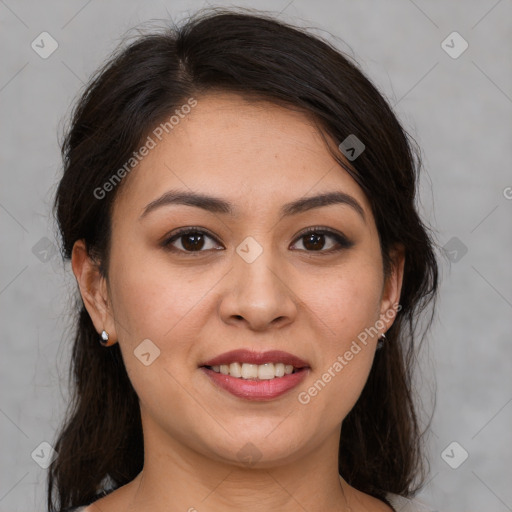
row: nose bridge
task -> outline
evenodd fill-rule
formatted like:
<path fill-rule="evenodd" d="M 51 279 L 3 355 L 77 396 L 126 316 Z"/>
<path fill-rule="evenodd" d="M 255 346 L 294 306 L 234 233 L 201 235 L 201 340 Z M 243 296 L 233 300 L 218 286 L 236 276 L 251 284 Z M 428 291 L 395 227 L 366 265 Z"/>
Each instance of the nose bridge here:
<path fill-rule="evenodd" d="M 282 271 L 283 267 L 274 253 L 268 238 L 265 243 L 265 247 L 253 237 L 248 236 L 237 247 L 233 259 L 233 270 L 227 295 L 223 299 L 222 312 L 225 320 L 242 317 L 254 329 L 263 329 L 276 319 L 281 319 L 281 322 L 292 319 L 296 314 L 295 300 L 293 298 L 293 294 L 286 282 L 286 277 Z"/>
<path fill-rule="evenodd" d="M 236 247 L 236 255 L 233 262 L 237 276 L 237 281 L 242 285 L 241 289 L 247 294 L 262 295 L 266 300 L 275 299 L 275 295 L 283 293 L 281 289 L 283 277 L 279 277 L 277 269 L 280 266 L 274 253 L 268 238 L 262 243 L 258 242 L 255 238 L 248 236 Z M 261 244 L 265 243 L 265 247 Z"/>

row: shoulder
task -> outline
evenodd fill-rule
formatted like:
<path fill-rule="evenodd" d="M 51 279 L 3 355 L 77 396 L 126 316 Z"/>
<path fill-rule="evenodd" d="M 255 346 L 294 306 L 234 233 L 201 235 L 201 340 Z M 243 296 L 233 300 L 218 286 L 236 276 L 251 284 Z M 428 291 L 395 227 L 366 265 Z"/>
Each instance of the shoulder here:
<path fill-rule="evenodd" d="M 414 498 L 405 498 L 405 497 L 390 493 L 386 494 L 386 498 L 394 509 L 398 512 L 434 512 L 434 508 L 431 507 L 422 501 L 418 499 Z"/>
<path fill-rule="evenodd" d="M 86 504 L 79 506 L 64 509 L 60 512 L 97 512 L 98 508 L 92 505 L 97 501 L 111 493 L 116 489 L 107 489 L 109 490 L 104 490 L 99 493 L 95 496 L 93 500 Z"/>

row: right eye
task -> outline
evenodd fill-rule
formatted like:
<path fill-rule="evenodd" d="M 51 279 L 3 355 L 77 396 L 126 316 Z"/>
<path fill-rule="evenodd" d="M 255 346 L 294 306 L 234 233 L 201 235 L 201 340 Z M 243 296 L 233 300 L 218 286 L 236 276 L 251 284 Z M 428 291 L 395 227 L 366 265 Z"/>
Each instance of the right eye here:
<path fill-rule="evenodd" d="M 191 253 L 205 252 L 207 250 L 220 250 L 213 247 L 207 247 L 204 249 L 205 245 L 208 245 L 207 238 L 216 242 L 215 238 L 206 231 L 199 228 L 189 227 L 187 228 L 181 228 L 177 231 L 173 233 L 170 237 L 166 238 L 162 244 L 163 247 L 174 252 Z M 179 246 L 175 245 L 177 241 Z"/>

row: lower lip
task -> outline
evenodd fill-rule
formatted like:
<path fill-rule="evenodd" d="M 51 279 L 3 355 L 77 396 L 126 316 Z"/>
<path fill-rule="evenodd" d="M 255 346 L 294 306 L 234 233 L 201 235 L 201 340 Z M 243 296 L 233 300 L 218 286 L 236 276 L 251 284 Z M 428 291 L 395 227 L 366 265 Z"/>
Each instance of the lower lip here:
<path fill-rule="evenodd" d="M 199 368 L 218 386 L 236 396 L 243 399 L 261 401 L 270 400 L 280 396 L 299 385 L 305 378 L 309 372 L 309 368 L 305 368 L 295 373 L 267 380 L 248 380 L 219 373 L 205 367 Z"/>

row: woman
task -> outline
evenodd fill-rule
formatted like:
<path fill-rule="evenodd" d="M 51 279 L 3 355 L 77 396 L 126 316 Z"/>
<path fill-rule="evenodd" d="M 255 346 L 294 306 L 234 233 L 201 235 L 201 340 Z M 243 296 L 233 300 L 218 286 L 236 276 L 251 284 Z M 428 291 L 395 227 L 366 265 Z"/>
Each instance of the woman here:
<path fill-rule="evenodd" d="M 49 470 L 48 510 L 117 511 L 343 510 L 359 511 L 424 510 L 411 498 L 422 484 L 421 433 L 410 386 L 420 314 L 436 297 L 438 275 L 433 243 L 415 208 L 415 196 L 420 164 L 410 140 L 380 93 L 347 57 L 317 37 L 257 12 L 215 10 L 197 15 L 181 28 L 142 36 L 118 53 L 100 70 L 78 102 L 63 146 L 64 172 L 54 202 L 65 258 L 69 259 L 80 290 L 72 361 L 75 392 L 68 416 L 54 445 L 58 455 Z"/>

